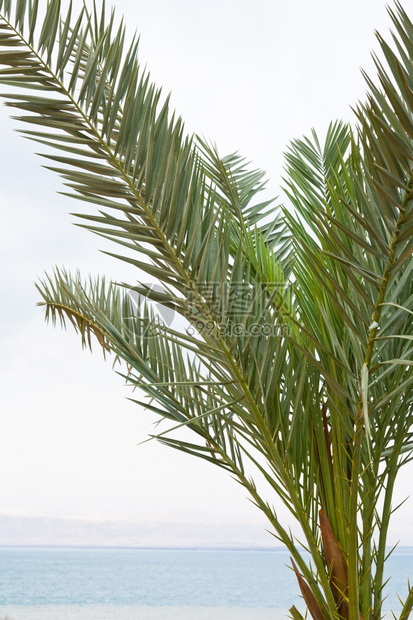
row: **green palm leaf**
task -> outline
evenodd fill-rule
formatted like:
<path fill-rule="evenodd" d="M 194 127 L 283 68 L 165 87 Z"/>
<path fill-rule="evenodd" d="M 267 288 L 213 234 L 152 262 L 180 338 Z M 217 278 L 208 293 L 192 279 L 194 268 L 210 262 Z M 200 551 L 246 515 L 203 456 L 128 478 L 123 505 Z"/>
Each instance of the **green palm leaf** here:
<path fill-rule="evenodd" d="M 40 6 L 36 0 L 0 0 L 0 93 L 21 121 L 31 126 L 22 135 L 40 144 L 48 167 L 62 175 L 66 194 L 77 198 L 86 210 L 78 214 L 79 225 L 117 244 L 111 255 L 136 267 L 137 283 L 118 285 L 57 270 L 37 286 L 49 320 L 72 324 L 88 348 L 95 338 L 105 352 L 124 362 L 119 373 L 138 391 L 136 400 L 166 421 L 156 438 L 165 444 L 229 470 L 271 522 L 274 535 L 290 549 L 299 583 L 316 617 L 359 620 L 360 613 L 378 618 L 381 612 L 385 550 L 395 478 L 400 467 L 412 457 L 413 309 L 412 267 L 413 131 L 413 25 L 399 3 L 390 14 L 395 26 L 395 51 L 379 36 L 387 68 L 376 59 L 379 85 L 368 78 L 368 103 L 357 105 L 355 128 L 332 122 L 323 141 L 316 135 L 293 142 L 286 155 L 286 191 L 290 204 L 281 209 L 258 197 L 264 189 L 264 173 L 252 169 L 238 153 L 221 158 L 216 147 L 201 139 L 186 136 L 182 120 L 170 111 L 168 100 L 139 65 L 137 38 L 125 49 L 125 25 L 116 26 L 114 13 L 83 10 L 73 20 L 71 4 L 63 17 L 59 0 Z M 313 558 L 309 564 L 267 498 L 279 496 L 302 527 L 303 543 Z M 320 535 L 334 542 L 334 557 L 339 557 L 347 581 L 338 592 L 327 544 L 322 548 Z M 153 305 L 161 304 L 181 317 L 179 330 L 159 322 Z M 409 595 L 401 616 L 406 619 L 413 603 Z M 185 428 L 193 432 L 191 441 L 179 432 Z"/>

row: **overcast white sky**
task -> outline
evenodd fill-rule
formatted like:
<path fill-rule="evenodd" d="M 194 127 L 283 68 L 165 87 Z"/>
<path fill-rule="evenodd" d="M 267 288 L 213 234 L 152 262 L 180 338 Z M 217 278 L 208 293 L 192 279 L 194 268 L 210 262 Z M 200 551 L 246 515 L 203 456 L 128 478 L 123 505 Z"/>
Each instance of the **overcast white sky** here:
<path fill-rule="evenodd" d="M 70 212 L 80 209 L 75 202 L 57 195 L 62 186 L 58 177 L 40 167 L 41 160 L 33 154 L 39 147 L 22 139 L 13 131 L 17 127 L 2 105 L 0 112 L 1 305 L 0 358 L 2 384 L 0 449 L 0 514 L 127 519 L 224 520 L 261 521 L 257 510 L 246 500 L 244 491 L 222 471 L 153 443 L 137 446 L 151 431 L 153 419 L 126 399 L 128 391 L 97 349 L 93 356 L 81 350 L 79 339 L 74 334 L 45 326 L 33 282 L 55 264 L 121 280 L 132 279 L 131 270 L 98 252 L 104 245 L 98 238 L 73 226 Z M 187 128 L 215 141 L 223 154 L 238 150 L 268 172 L 270 193 L 279 194 L 283 152 L 289 140 L 309 133 L 313 126 L 321 133 L 333 119 L 353 120 L 350 106 L 364 97 L 365 88 L 359 67 L 373 71 L 369 51 L 375 47 L 374 28 L 386 34 L 390 23 L 383 0 L 348 0 L 344 3 L 327 0 L 197 0 L 114 0 L 118 13 L 124 13 L 129 29 L 141 32 L 141 56 L 157 82 L 172 93 L 172 104 L 187 122 Z M 413 545 L 412 501 L 395 517 L 392 538 Z M 400 499 L 412 491 L 412 467 L 404 474 L 399 487 Z"/>

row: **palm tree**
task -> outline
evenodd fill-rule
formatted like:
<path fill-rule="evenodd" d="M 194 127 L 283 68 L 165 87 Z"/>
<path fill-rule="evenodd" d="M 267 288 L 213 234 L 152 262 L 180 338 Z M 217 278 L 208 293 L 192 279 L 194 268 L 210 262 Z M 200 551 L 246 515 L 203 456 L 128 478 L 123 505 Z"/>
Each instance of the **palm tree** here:
<path fill-rule="evenodd" d="M 170 113 L 168 102 L 139 65 L 136 40 L 125 50 L 125 27 L 115 25 L 114 13 L 83 10 L 73 18 L 71 5 L 63 16 L 59 0 L 40 6 L 38 0 L 0 0 L 0 93 L 30 127 L 22 134 L 44 145 L 50 167 L 63 177 L 69 195 L 100 208 L 78 214 L 84 227 L 118 244 L 114 257 L 130 263 L 153 284 L 123 285 L 79 277 L 58 269 L 37 285 L 47 317 L 51 322 L 71 323 L 87 347 L 96 339 L 105 352 L 121 362 L 121 373 L 136 390 L 136 401 L 167 422 L 155 437 L 162 443 L 225 469 L 247 490 L 255 504 L 267 516 L 274 536 L 288 548 L 303 598 L 314 620 L 380 618 L 383 600 L 383 572 L 394 485 L 399 469 L 413 457 L 412 409 L 413 221 L 413 24 L 399 3 L 389 12 L 395 28 L 395 51 L 378 36 L 387 68 L 377 59 L 378 86 L 367 77 L 369 99 L 355 109 L 355 127 L 332 122 L 323 143 L 316 135 L 292 143 L 287 153 L 285 189 L 291 205 L 283 208 L 259 199 L 265 183 L 263 173 L 252 169 L 237 153 L 221 159 L 215 146 L 185 134 L 181 119 Z M 296 540 L 266 497 L 280 497 L 302 529 L 302 541 Z M 182 317 L 182 329 L 173 329 L 157 318 L 154 302 Z M 413 605 L 412 586 L 398 618 L 406 620 Z M 302 620 L 300 612 L 292 606 L 292 618 Z"/>

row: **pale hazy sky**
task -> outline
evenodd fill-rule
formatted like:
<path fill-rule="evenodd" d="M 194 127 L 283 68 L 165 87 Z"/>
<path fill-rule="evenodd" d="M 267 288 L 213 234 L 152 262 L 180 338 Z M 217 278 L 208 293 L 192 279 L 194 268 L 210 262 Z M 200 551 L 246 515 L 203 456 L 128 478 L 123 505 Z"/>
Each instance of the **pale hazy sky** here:
<path fill-rule="evenodd" d="M 55 193 L 63 188 L 58 176 L 40 167 L 41 160 L 33 154 L 39 147 L 21 139 L 13 130 L 17 125 L 9 119 L 7 109 L 0 107 L 1 163 L 0 173 L 1 245 L 1 344 L 0 357 L 2 384 L 0 451 L 0 514 L 127 519 L 226 520 L 261 521 L 257 510 L 246 500 L 244 491 L 222 471 L 151 442 L 137 447 L 152 430 L 153 418 L 126 399 L 131 394 L 98 351 L 92 355 L 83 351 L 75 334 L 45 326 L 33 282 L 55 264 L 124 281 L 133 278 L 131 270 L 98 252 L 105 245 L 98 238 L 73 226 L 71 212 L 79 210 L 78 204 Z M 141 56 L 159 85 L 172 92 L 172 104 L 185 119 L 187 128 L 215 141 L 223 155 L 238 149 L 269 175 L 269 192 L 279 194 L 283 150 L 291 139 L 310 133 L 312 126 L 321 133 L 333 119 L 353 120 L 350 106 L 364 97 L 365 88 L 359 67 L 373 71 L 369 51 L 376 48 L 374 29 L 386 34 L 390 23 L 383 0 L 312 0 L 196 0 L 118 0 L 112 3 L 124 14 L 131 33 L 136 29 L 141 33 Z M 412 500 L 394 518 L 392 539 L 413 545 Z M 400 499 L 412 491 L 412 467 L 401 478 L 398 495 Z"/>

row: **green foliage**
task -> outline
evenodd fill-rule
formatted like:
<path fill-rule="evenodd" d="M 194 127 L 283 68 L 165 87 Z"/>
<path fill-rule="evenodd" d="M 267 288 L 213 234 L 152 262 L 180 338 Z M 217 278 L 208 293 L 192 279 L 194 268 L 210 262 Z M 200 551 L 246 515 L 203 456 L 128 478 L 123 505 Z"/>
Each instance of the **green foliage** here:
<path fill-rule="evenodd" d="M 185 134 L 182 121 L 170 112 L 168 102 L 139 65 L 137 40 L 125 49 L 125 27 L 95 8 L 72 19 L 72 7 L 63 15 L 60 0 L 50 0 L 44 8 L 35 0 L 0 0 L 0 93 L 23 121 L 32 126 L 21 133 L 44 146 L 49 168 L 62 175 L 69 195 L 98 207 L 80 214 L 80 225 L 118 244 L 114 256 L 131 264 L 163 287 L 133 286 L 145 301 L 135 306 L 126 288 L 58 270 L 37 285 L 49 320 L 72 324 L 89 348 L 94 337 L 104 350 L 124 362 L 122 375 L 151 399 L 143 404 L 171 424 L 156 436 L 163 443 L 230 471 L 268 518 L 275 536 L 289 548 L 304 600 L 314 618 L 379 618 L 381 614 L 384 565 L 394 483 L 400 467 L 412 458 L 413 308 L 413 174 L 413 25 L 399 3 L 390 14 L 395 27 L 394 50 L 379 36 L 387 68 L 377 59 L 378 85 L 368 78 L 368 103 L 357 106 L 355 128 L 337 122 L 330 125 L 323 144 L 317 136 L 293 142 L 286 155 L 285 190 L 292 206 L 280 208 L 259 198 L 265 179 L 236 153 L 221 159 L 215 146 Z M 302 527 L 303 543 L 297 543 L 260 491 L 262 478 Z M 152 302 L 160 303 L 182 316 L 181 332 L 157 322 Z M 411 588 L 399 620 L 407 618 L 413 605 Z M 192 430 L 192 440 L 179 438 L 182 426 Z M 311 553 L 311 563 L 305 561 L 301 545 Z M 293 618 L 302 616 L 292 607 Z"/>

